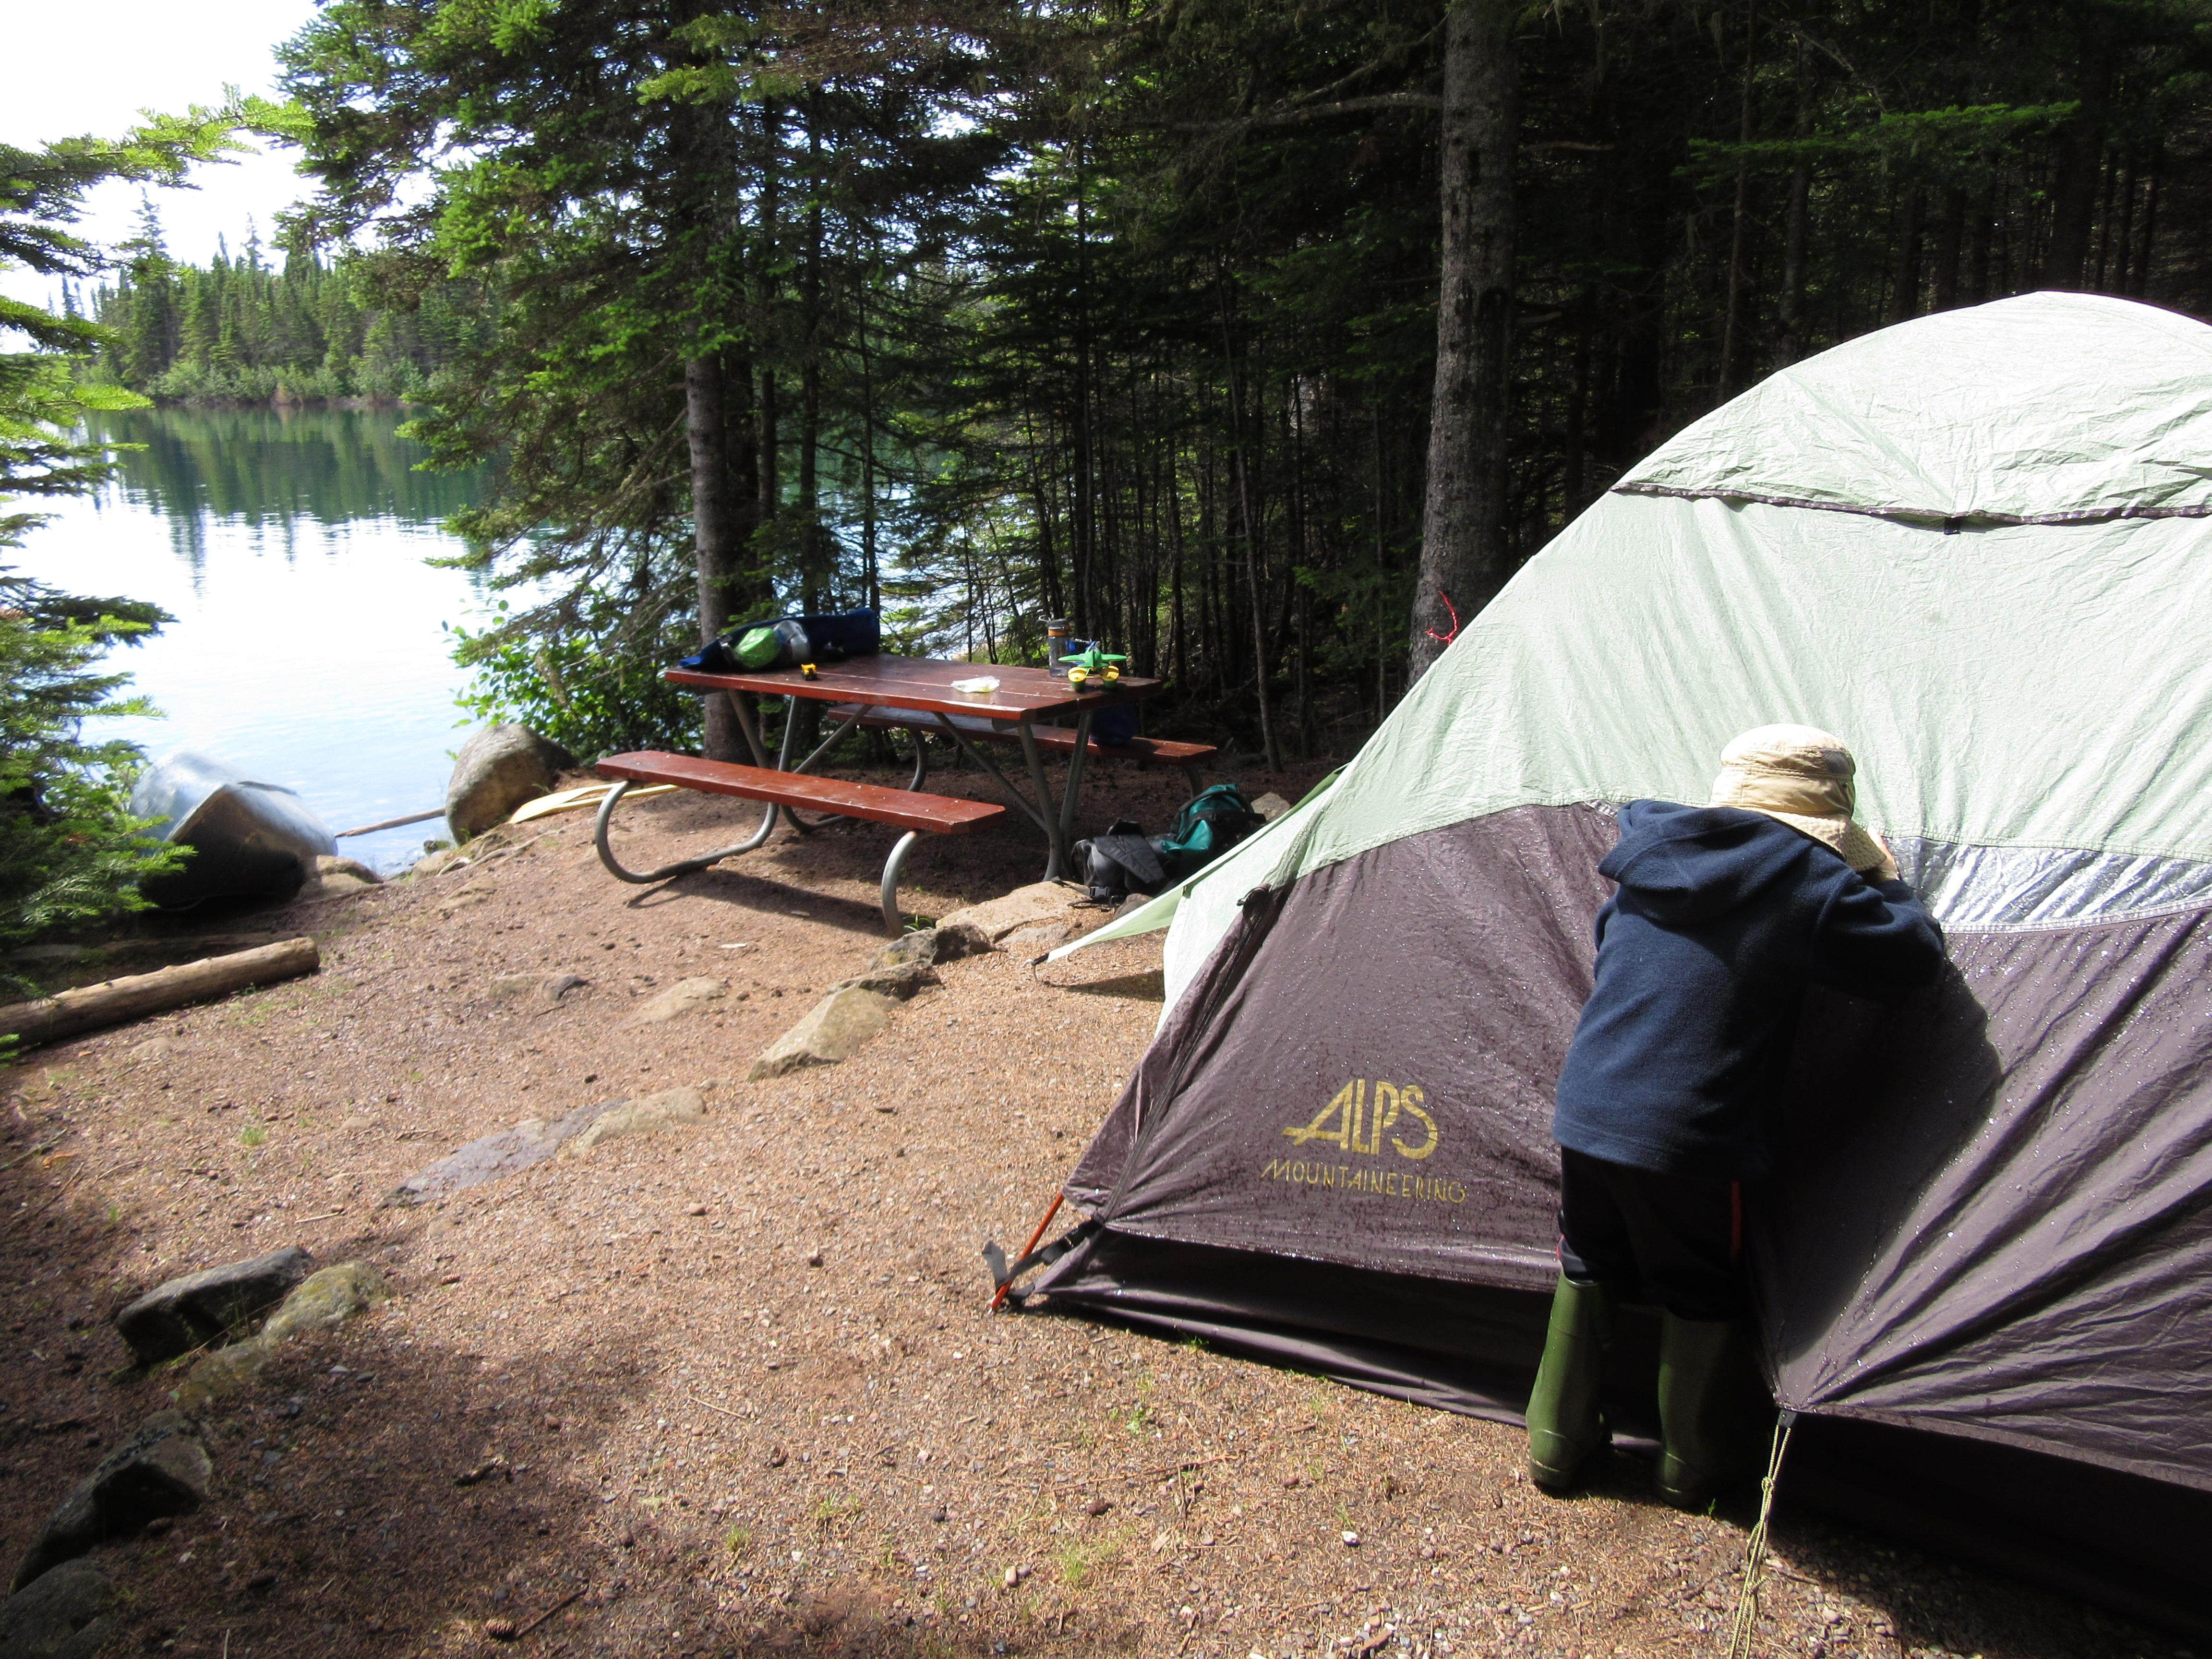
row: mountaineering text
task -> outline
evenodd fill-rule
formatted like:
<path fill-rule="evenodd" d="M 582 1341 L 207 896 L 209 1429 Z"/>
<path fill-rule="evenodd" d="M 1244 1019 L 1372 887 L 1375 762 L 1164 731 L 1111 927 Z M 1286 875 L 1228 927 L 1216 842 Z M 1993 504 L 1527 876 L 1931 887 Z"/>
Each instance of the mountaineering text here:
<path fill-rule="evenodd" d="M 1419 1200 L 1457 1205 L 1465 1203 L 1467 1194 L 1464 1185 L 1455 1181 L 1415 1176 L 1394 1170 L 1375 1170 L 1276 1158 L 1269 1159 L 1261 1170 L 1261 1178 Z"/>

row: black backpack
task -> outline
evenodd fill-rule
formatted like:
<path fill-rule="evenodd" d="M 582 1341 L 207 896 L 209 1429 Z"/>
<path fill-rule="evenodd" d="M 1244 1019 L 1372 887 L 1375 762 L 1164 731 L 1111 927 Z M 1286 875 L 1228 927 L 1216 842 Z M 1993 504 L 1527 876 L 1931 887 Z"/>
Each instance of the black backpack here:
<path fill-rule="evenodd" d="M 1166 835 L 1148 838 L 1134 821 L 1115 821 L 1103 835 L 1077 843 L 1073 849 L 1077 876 L 1093 901 L 1120 900 L 1134 892 L 1155 896 L 1170 885 L 1187 878 L 1265 824 L 1239 787 L 1226 783 L 1210 787 L 1184 807 Z"/>

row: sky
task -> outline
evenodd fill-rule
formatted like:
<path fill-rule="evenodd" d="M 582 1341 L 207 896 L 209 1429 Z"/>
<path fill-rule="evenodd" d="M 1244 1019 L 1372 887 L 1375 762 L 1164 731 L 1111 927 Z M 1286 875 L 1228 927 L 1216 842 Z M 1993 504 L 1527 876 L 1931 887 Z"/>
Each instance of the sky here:
<path fill-rule="evenodd" d="M 7 14 L 7 52 L 0 64 L 0 141 L 25 147 L 82 133 L 114 137 L 134 123 L 140 108 L 176 112 L 192 103 L 219 104 L 226 84 L 275 96 L 273 48 L 313 17 L 313 0 L 221 0 L 212 6 L 179 0 L 0 0 Z M 241 155 L 234 165 L 196 167 L 193 189 L 152 191 L 173 256 L 199 263 L 213 254 L 219 234 L 235 250 L 252 216 L 267 243 L 276 213 L 307 192 L 307 183 L 293 173 L 293 152 L 272 145 L 267 152 Z M 93 191 L 76 233 L 111 246 L 131 234 L 141 185 L 112 182 Z M 46 282 L 19 270 L 0 274 L 0 289 L 21 299 L 50 304 L 56 296 Z"/>

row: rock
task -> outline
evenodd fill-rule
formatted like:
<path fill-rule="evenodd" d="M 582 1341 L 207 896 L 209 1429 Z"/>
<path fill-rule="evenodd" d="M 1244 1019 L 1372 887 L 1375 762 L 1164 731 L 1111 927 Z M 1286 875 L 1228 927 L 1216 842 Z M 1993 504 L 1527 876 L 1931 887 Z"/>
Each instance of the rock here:
<path fill-rule="evenodd" d="M 501 975 L 492 979 L 487 988 L 489 999 L 496 1002 L 521 1002 L 546 1008 L 556 1005 L 570 992 L 586 987 L 589 981 L 571 972 L 554 971 Z"/>
<path fill-rule="evenodd" d="M 471 738 L 459 752 L 447 787 L 446 815 L 457 839 L 464 841 L 505 820 L 520 805 L 553 791 L 558 769 L 574 766 L 574 759 L 566 750 L 524 726 L 509 723 L 489 727 Z"/>
<path fill-rule="evenodd" d="M 911 932 L 877 951 L 871 963 L 871 969 L 890 968 L 909 963 L 933 965 L 988 952 L 994 948 L 990 939 L 981 928 L 967 922 L 947 922 L 933 928 Z"/>
<path fill-rule="evenodd" d="M 340 1263 L 319 1270 L 295 1288 L 264 1324 L 256 1340 L 266 1351 L 307 1332 L 335 1328 L 352 1319 L 389 1294 L 380 1275 L 368 1263 L 356 1261 Z"/>
<path fill-rule="evenodd" d="M 205 1354 L 197 1360 L 172 1395 L 180 1409 L 197 1413 L 216 1400 L 239 1391 L 256 1380 L 266 1365 L 270 1352 L 256 1338 L 244 1340 Z"/>
<path fill-rule="evenodd" d="M 115 1622 L 105 1616 L 114 1595 L 108 1577 L 88 1562 L 73 1560 L 51 1569 L 0 1605 L 0 1654 L 9 1659 L 92 1659 L 112 1632 Z"/>
<path fill-rule="evenodd" d="M 191 1513 L 206 1499 L 212 1468 L 206 1450 L 180 1412 L 157 1413 L 100 1462 L 94 1471 L 65 1497 L 27 1551 L 13 1583 L 18 1591 L 62 1562 L 82 1556 L 100 1543 L 132 1535 L 155 1517 Z"/>
<path fill-rule="evenodd" d="M 425 878 L 438 875 L 457 866 L 465 866 L 471 862 L 468 854 L 459 848 L 448 846 L 429 853 L 410 867 L 404 875 L 409 878 Z"/>
<path fill-rule="evenodd" d="M 1034 884 L 1014 890 L 997 899 L 957 911 L 939 921 L 938 931 L 954 927 L 973 927 L 994 945 L 1008 934 L 1022 927 L 1060 919 L 1081 894 L 1080 889 L 1049 882 Z"/>
<path fill-rule="evenodd" d="M 384 1200 L 389 1205 L 410 1205 L 514 1173 L 553 1157 L 568 1139 L 580 1133 L 602 1115 L 624 1104 L 619 1100 L 610 1100 L 576 1109 L 558 1120 L 526 1119 L 511 1128 L 478 1138 L 402 1182 Z"/>
<path fill-rule="evenodd" d="M 297 896 L 299 902 L 305 902 L 336 899 L 369 890 L 371 884 L 341 872 L 312 879 L 304 884 Z"/>
<path fill-rule="evenodd" d="M 633 1016 L 632 1023 L 665 1023 L 691 1012 L 708 1002 L 726 998 L 729 990 L 726 981 L 702 976 L 684 979 L 642 1004 Z"/>
<path fill-rule="evenodd" d="M 933 968 L 917 961 L 886 967 L 872 968 L 861 975 L 838 982 L 830 988 L 833 992 L 851 988 L 865 989 L 902 1001 L 909 999 L 920 990 L 942 983 Z"/>
<path fill-rule="evenodd" d="M 1127 895 L 1115 910 L 1112 920 L 1118 920 L 1132 914 L 1152 902 L 1154 896 L 1142 893 L 1132 893 Z"/>
<path fill-rule="evenodd" d="M 235 1333 L 256 1314 L 279 1301 L 309 1273 L 313 1261 L 307 1251 L 295 1245 L 247 1261 L 207 1269 L 168 1281 L 137 1299 L 115 1316 L 116 1328 L 140 1364 L 152 1364 Z"/>
<path fill-rule="evenodd" d="M 337 1264 L 316 1272 L 295 1287 L 254 1337 L 202 1357 L 174 1394 L 179 1410 L 195 1414 L 216 1400 L 252 1382 L 277 1348 L 303 1334 L 343 1324 L 389 1294 L 380 1276 L 367 1263 L 356 1261 Z"/>
<path fill-rule="evenodd" d="M 697 1124 L 706 1116 L 706 1105 L 699 1090 L 681 1086 L 615 1105 L 560 1148 L 562 1157 L 584 1156 L 605 1141 L 615 1138 L 657 1133 L 671 1128 Z"/>
<path fill-rule="evenodd" d="M 1252 809 L 1259 817 L 1270 823 L 1291 810 L 1292 804 L 1279 794 L 1270 791 L 1251 802 Z"/>
<path fill-rule="evenodd" d="M 347 877 L 364 885 L 382 885 L 382 878 L 374 869 L 364 863 L 342 855 L 319 854 L 314 860 L 315 875 L 325 879 L 337 876 Z"/>
<path fill-rule="evenodd" d="M 1071 923 L 1052 922 L 1019 928 L 1010 933 L 1001 941 L 1001 948 L 1018 956 L 1048 951 L 1064 942 L 1074 930 Z"/>
<path fill-rule="evenodd" d="M 748 1075 L 754 1081 L 779 1077 L 807 1066 L 838 1063 L 884 1030 L 895 1003 L 892 998 L 873 991 L 856 988 L 833 991 L 761 1054 Z"/>

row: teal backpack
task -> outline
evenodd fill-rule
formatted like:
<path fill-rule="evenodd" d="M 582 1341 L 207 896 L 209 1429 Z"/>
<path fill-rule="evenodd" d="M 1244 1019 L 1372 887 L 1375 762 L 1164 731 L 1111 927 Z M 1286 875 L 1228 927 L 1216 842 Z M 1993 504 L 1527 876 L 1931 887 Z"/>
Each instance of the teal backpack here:
<path fill-rule="evenodd" d="M 1256 813 L 1242 789 L 1231 782 L 1209 787 L 1183 807 L 1168 832 L 1154 840 L 1152 844 L 1170 882 L 1185 880 L 1218 856 L 1262 827 L 1265 821 Z"/>

